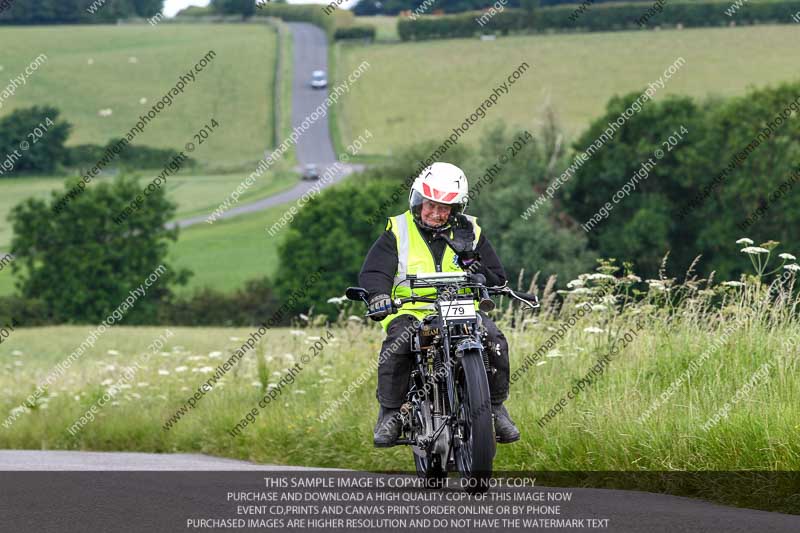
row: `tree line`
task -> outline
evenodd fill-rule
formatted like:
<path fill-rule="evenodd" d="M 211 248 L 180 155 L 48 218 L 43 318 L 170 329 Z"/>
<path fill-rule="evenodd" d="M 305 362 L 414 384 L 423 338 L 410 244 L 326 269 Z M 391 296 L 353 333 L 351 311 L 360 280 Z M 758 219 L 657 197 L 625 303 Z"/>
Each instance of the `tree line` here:
<path fill-rule="evenodd" d="M 133 17 L 151 17 L 161 12 L 163 7 L 163 0 L 12 0 L 10 6 L 0 13 L 0 24 L 13 25 L 85 24 L 114 22 L 118 19 Z"/>

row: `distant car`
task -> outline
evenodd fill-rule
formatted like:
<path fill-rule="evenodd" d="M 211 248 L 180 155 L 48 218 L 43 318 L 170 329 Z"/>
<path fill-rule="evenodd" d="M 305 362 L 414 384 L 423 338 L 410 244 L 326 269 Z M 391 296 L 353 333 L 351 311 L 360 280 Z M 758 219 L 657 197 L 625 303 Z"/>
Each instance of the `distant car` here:
<path fill-rule="evenodd" d="M 311 87 L 317 89 L 327 88 L 327 82 L 326 75 L 325 71 L 321 70 L 314 70 L 312 76 Z"/>
<path fill-rule="evenodd" d="M 304 166 L 302 178 L 304 180 L 314 180 L 319 179 L 319 174 L 318 167 L 314 164 L 308 164 Z"/>

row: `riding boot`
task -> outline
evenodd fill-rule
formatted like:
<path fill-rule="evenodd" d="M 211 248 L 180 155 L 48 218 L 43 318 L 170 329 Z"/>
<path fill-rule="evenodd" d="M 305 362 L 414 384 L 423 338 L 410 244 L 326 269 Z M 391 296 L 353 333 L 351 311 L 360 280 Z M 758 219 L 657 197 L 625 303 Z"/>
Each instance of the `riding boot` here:
<path fill-rule="evenodd" d="M 400 415 L 400 409 L 385 408 L 381 406 L 374 431 L 374 447 L 389 447 L 394 446 L 401 433 L 402 425 L 402 421 Z"/>
<path fill-rule="evenodd" d="M 502 404 L 492 404 L 492 412 L 494 416 L 494 424 L 497 442 L 502 443 L 509 443 L 514 442 L 520 439 L 520 433 L 511 418 L 505 406 Z"/>

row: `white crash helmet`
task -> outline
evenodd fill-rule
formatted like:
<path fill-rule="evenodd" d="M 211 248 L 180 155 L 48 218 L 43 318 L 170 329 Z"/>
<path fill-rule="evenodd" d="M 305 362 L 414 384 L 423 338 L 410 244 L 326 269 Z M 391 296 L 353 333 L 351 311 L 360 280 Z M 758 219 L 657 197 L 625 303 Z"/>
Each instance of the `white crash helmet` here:
<path fill-rule="evenodd" d="M 421 228 L 443 230 L 452 224 L 456 215 L 464 213 L 468 202 L 468 181 L 463 171 L 452 163 L 436 162 L 422 170 L 413 183 L 409 196 L 409 207 L 415 221 Z M 420 215 L 423 199 L 431 200 L 436 202 L 453 206 L 448 221 L 443 227 L 433 228 L 423 223 Z"/>

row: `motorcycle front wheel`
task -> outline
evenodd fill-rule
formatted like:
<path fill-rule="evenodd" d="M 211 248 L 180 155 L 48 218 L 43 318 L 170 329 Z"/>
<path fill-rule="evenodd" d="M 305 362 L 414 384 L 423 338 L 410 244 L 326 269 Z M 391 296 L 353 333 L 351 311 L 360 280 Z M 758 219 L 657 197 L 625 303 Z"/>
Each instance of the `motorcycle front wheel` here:
<path fill-rule="evenodd" d="M 461 437 L 456 444 L 455 455 L 458 468 L 462 478 L 461 484 L 468 493 L 482 493 L 487 491 L 492 472 L 496 443 L 493 425 L 488 380 L 481 353 L 477 350 L 469 350 L 464 352 L 457 374 L 456 392 L 457 402 L 456 415 Z"/>

